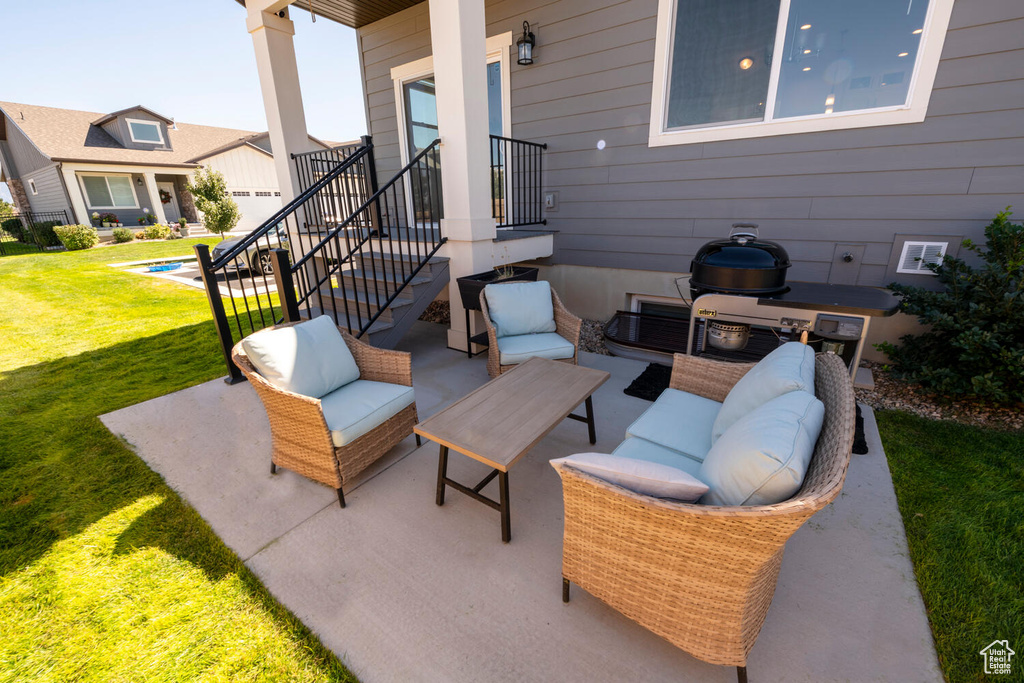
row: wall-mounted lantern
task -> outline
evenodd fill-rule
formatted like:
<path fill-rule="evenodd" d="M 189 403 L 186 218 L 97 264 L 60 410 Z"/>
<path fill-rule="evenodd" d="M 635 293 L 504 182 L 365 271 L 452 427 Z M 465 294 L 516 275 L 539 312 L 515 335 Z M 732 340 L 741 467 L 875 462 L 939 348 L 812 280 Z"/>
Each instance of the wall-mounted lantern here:
<path fill-rule="evenodd" d="M 517 64 L 522 65 L 528 65 L 533 64 L 533 49 L 535 45 L 535 35 L 530 30 L 530 26 L 528 22 L 524 20 L 523 25 L 523 35 L 517 40 L 518 54 Z"/>

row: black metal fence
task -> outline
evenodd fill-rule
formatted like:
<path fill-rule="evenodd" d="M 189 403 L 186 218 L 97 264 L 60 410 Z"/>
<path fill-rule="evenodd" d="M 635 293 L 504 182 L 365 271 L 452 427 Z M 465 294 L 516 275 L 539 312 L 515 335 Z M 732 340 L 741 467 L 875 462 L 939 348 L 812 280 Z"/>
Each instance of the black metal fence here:
<path fill-rule="evenodd" d="M 326 314 L 358 337 L 366 332 L 444 243 L 440 235 L 440 162 L 437 140 L 381 187 L 377 188 L 372 139 L 364 138 L 363 143 L 328 170 L 329 157 L 297 156 L 296 162 L 309 185 L 293 200 L 251 234 L 223 249 L 218 245 L 211 254 L 204 244 L 195 248 L 231 381 L 243 379 L 229 358 L 233 342 L 265 326 Z"/>
<path fill-rule="evenodd" d="M 62 246 L 53 229 L 55 226 L 69 224 L 67 212 L 63 210 L 51 212 L 26 212 L 0 217 L 0 256 L 39 251 Z"/>
<path fill-rule="evenodd" d="M 548 223 L 543 216 L 542 153 L 548 146 L 544 143 L 537 143 L 490 135 L 490 144 L 492 195 L 492 213 L 498 228 L 544 224 Z"/>

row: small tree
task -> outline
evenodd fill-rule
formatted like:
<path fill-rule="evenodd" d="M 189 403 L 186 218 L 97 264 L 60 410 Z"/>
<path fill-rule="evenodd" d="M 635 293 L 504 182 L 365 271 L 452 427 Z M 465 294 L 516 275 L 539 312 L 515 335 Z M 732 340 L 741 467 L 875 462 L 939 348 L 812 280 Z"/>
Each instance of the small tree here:
<path fill-rule="evenodd" d="M 889 285 L 891 289 L 902 296 L 901 309 L 931 327 L 925 334 L 903 336 L 900 348 L 885 342 L 877 346 L 893 360 L 897 373 L 934 391 L 954 395 L 969 395 L 1003 404 L 1024 401 L 1024 225 L 1010 223 L 1009 206 L 985 229 L 985 246 L 965 240 L 963 246 L 982 260 L 981 266 L 976 268 L 959 259 L 946 255 L 941 264 L 928 266 L 936 275 L 944 290 L 937 292 L 900 284 Z"/>
<path fill-rule="evenodd" d="M 215 170 L 201 168 L 197 170 L 187 188 L 192 195 L 197 209 L 203 213 L 203 224 L 206 229 L 213 233 L 222 235 L 235 227 L 242 216 L 235 201 L 229 195 L 223 175 Z"/>
<path fill-rule="evenodd" d="M 14 205 L 1 198 L 0 197 L 0 218 L 8 217 L 14 215 Z"/>

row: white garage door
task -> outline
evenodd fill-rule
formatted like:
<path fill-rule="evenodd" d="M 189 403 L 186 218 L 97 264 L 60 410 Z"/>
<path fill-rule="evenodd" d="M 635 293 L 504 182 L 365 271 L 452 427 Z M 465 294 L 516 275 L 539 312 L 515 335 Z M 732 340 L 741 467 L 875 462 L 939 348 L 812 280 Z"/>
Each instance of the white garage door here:
<path fill-rule="evenodd" d="M 238 206 L 242 216 L 238 224 L 234 230 L 238 232 L 250 232 L 262 224 L 282 207 L 282 201 L 280 195 L 274 190 L 259 190 L 237 189 L 231 191 L 232 197 Z"/>

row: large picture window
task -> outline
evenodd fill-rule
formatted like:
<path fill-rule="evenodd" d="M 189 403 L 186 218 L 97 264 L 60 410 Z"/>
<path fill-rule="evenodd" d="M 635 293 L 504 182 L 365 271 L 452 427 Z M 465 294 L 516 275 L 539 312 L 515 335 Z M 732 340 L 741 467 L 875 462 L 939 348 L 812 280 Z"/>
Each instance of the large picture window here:
<path fill-rule="evenodd" d="M 139 208 L 131 177 L 127 175 L 83 175 L 79 177 L 86 200 L 89 209 Z"/>
<path fill-rule="evenodd" d="M 953 0 L 687 0 L 660 0 L 650 141 L 652 146 L 910 122 L 923 120 Z"/>

